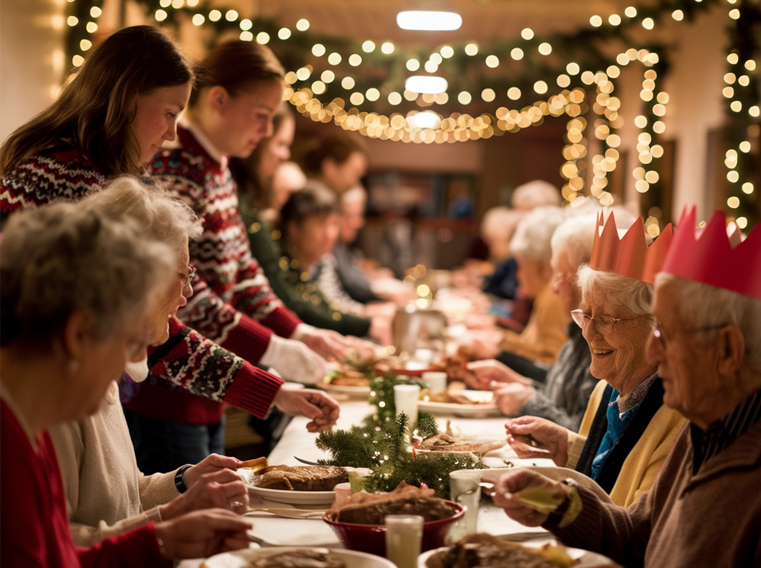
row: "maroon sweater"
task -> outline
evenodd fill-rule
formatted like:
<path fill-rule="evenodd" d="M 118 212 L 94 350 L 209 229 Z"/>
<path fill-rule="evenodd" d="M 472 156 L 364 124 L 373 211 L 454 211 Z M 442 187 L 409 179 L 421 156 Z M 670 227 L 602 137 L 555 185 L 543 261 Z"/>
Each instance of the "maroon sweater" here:
<path fill-rule="evenodd" d="M 0 564 L 4 567 L 59 568 L 82 567 L 86 568 L 139 566 L 166 568 L 172 565 L 162 557 L 152 523 L 125 534 L 105 539 L 91 548 L 75 548 L 70 530 L 61 476 L 53 444 L 48 431 L 36 436 L 36 452 L 13 412 L 4 399 L 0 403 L 0 492 L 0 527 L 1 533 Z"/>

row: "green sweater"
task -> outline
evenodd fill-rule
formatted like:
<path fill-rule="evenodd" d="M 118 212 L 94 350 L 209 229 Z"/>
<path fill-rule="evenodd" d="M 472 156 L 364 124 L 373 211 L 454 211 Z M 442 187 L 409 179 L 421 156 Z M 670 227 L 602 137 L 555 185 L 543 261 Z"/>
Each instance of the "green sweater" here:
<path fill-rule="evenodd" d="M 371 319 L 341 312 L 333 309 L 314 284 L 301 278 L 301 272 L 291 265 L 295 262 L 283 254 L 279 245 L 280 231 L 271 231 L 264 221 L 244 204 L 241 197 L 240 214 L 248 229 L 248 234 L 252 256 L 256 258 L 269 281 L 270 287 L 285 305 L 299 316 L 303 322 L 318 328 L 334 330 L 342 334 L 360 337 L 367 335 L 371 324 Z"/>

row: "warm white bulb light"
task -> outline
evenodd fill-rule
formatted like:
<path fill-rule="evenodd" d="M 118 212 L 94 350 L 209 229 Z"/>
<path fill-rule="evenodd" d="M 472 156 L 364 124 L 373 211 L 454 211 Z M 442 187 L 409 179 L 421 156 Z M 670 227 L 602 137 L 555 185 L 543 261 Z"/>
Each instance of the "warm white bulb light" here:
<path fill-rule="evenodd" d="M 424 94 L 438 94 L 446 92 L 448 84 L 445 78 L 434 76 L 422 76 L 418 75 L 409 77 L 405 82 L 405 89 L 412 92 Z"/>
<path fill-rule="evenodd" d="M 407 117 L 407 121 L 411 128 L 430 129 L 435 129 L 439 127 L 441 123 L 441 118 L 437 113 L 430 111 L 423 111 Z"/>
<path fill-rule="evenodd" d="M 462 24 L 462 17 L 458 14 L 453 12 L 431 11 L 404 11 L 397 14 L 397 23 L 400 28 L 406 30 L 431 31 L 453 31 L 459 29 Z"/>

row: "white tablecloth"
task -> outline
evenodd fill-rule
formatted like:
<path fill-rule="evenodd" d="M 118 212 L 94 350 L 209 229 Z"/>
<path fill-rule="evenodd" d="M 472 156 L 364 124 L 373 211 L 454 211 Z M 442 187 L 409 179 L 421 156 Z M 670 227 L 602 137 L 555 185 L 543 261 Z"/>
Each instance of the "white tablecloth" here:
<path fill-rule="evenodd" d="M 330 527 L 320 520 L 288 519 L 265 514 L 253 515 L 254 527 L 251 534 L 263 546 L 321 546 L 338 548 L 342 546 Z M 295 457 L 313 461 L 330 457 L 315 446 L 316 435 L 305 430 L 309 419 L 298 417 L 292 419 L 280 440 L 268 458 L 269 464 L 302 465 Z M 543 529 L 526 527 L 508 518 L 501 509 L 494 506 L 488 498 L 482 498 L 478 518 L 478 530 L 513 540 L 549 540 L 549 533 Z M 485 439 L 505 439 L 504 417 L 484 418 L 437 417 L 443 429 L 450 419 L 452 428 L 463 436 Z M 362 421 L 373 409 L 366 401 L 354 400 L 341 401 L 341 412 L 337 429 L 347 429 L 354 425 L 360 425 Z M 529 463 L 524 460 L 517 460 L 509 446 L 488 455 L 493 457 L 491 463 L 498 467 L 504 467 L 503 458 L 518 464 Z M 201 561 L 186 561 L 179 564 L 180 568 L 197 568 Z M 531 464 L 542 466 L 552 466 L 551 460 L 531 460 Z"/>

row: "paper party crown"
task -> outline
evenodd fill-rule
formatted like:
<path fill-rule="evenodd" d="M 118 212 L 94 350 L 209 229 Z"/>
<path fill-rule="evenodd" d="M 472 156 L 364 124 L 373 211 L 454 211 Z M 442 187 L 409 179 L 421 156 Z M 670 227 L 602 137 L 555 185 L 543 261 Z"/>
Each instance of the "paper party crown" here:
<path fill-rule="evenodd" d="M 653 244 L 648 248 L 643 219 L 639 217 L 620 240 L 613 215 L 609 215 L 606 223 L 601 213 L 598 217 L 598 225 L 595 235 L 590 267 L 596 270 L 611 272 L 627 277 L 650 283 L 654 283 L 656 273 L 660 271 L 673 236 L 673 229 L 671 224 L 667 225 Z"/>
<path fill-rule="evenodd" d="M 754 228 L 742 243 L 739 239 L 730 237 L 727 232 L 725 214 L 717 210 L 708 224 L 701 230 L 695 231 L 695 207 L 684 210 L 672 245 L 663 265 L 662 271 L 680 277 L 725 289 L 761 300 L 761 230 Z M 733 237 L 739 236 L 736 232 Z"/>

